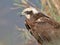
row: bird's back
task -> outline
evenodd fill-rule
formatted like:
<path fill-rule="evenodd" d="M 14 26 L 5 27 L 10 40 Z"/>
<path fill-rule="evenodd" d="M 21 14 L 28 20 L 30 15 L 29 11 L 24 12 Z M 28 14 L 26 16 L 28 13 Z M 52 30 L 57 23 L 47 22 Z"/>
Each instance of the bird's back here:
<path fill-rule="evenodd" d="M 33 22 L 33 21 L 28 21 L 29 22 L 28 25 L 30 25 L 30 27 L 31 29 L 30 29 L 30 32 L 35 38 L 39 43 L 43 44 L 43 42 L 51 42 L 53 39 L 57 39 L 60 38 L 59 34 L 60 34 L 60 27 L 59 28 L 58 27 L 60 24 L 56 22 L 54 22 L 54 20 L 52 21 L 51 19 L 42 18 L 42 19 L 40 18 L 42 21 L 41 22 Z M 51 25 L 49 21 L 51 21 L 52 24 Z M 32 23 L 33 24 L 33 26 L 32 25 L 30 25 Z M 30 22 L 32 22 L 30 23 Z M 55 24 L 54 24 L 55 23 Z M 58 25 L 58 26 L 57 25 Z M 56 28 L 57 27 L 57 28 Z"/>

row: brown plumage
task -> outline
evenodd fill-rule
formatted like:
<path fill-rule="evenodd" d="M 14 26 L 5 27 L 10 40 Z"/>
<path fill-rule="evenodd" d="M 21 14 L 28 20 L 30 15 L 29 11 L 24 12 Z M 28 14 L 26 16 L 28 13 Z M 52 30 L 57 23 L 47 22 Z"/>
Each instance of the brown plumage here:
<path fill-rule="evenodd" d="M 54 39 L 60 38 L 59 33 L 60 35 L 60 24 L 53 19 L 46 15 L 41 12 L 39 12 L 34 8 L 28 8 L 22 11 L 24 12 L 21 13 L 25 14 L 26 18 L 25 23 L 25 25 L 28 30 L 29 32 L 30 30 L 31 35 L 36 39 L 38 43 L 42 45 L 44 42 L 50 42 Z"/>
<path fill-rule="evenodd" d="M 35 38 L 39 43 L 43 44 L 44 40 L 46 42 L 48 42 L 52 41 L 51 36 L 55 38 L 58 38 L 56 37 L 60 35 L 58 33 L 60 30 L 60 24 L 58 23 L 54 20 L 50 18 L 45 17 L 43 16 L 39 18 L 39 16 L 38 14 L 38 18 L 35 17 L 36 20 L 32 20 L 26 19 L 25 22 L 26 20 L 26 25 L 30 28 L 28 29 L 30 32 Z M 38 22 L 37 20 L 38 19 L 42 20 L 40 21 L 42 22 Z M 32 19 L 32 18 L 31 17 L 31 19 Z M 35 18 L 33 18 L 33 19 L 34 19 Z"/>

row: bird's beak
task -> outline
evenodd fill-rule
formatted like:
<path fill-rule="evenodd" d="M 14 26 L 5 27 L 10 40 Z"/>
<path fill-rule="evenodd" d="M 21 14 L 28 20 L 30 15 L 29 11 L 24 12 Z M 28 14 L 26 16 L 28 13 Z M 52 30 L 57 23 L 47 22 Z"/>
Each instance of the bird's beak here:
<path fill-rule="evenodd" d="M 24 16 L 22 11 L 20 17 Z"/>

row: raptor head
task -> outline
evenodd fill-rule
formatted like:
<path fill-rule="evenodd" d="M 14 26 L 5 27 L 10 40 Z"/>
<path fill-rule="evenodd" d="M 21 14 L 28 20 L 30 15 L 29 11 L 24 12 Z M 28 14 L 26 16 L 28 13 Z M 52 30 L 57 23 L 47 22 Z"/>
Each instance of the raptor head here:
<path fill-rule="evenodd" d="M 30 19 L 31 15 L 38 13 L 38 12 L 35 8 L 31 7 L 27 8 L 22 11 L 22 15 L 23 15 L 28 19 Z"/>

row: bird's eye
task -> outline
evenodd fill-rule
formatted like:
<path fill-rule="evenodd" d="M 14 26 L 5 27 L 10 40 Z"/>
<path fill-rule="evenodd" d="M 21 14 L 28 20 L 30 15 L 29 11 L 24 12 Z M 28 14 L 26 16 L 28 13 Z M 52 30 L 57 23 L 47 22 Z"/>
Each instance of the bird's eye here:
<path fill-rule="evenodd" d="M 34 13 L 31 11 L 27 11 L 24 13 L 29 14 Z"/>

